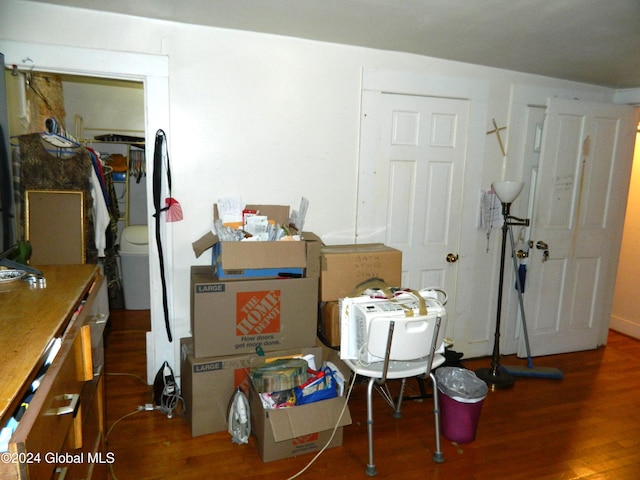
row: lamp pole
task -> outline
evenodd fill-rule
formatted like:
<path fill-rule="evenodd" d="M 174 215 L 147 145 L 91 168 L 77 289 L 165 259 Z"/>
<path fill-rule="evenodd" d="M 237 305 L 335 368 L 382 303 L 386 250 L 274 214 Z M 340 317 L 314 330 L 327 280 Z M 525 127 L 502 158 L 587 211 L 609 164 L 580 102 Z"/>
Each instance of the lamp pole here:
<path fill-rule="evenodd" d="M 511 203 L 517 198 L 524 184 L 515 182 L 498 182 L 493 184 L 494 189 L 498 197 L 501 201 L 503 218 L 499 275 L 494 343 L 491 361 L 491 366 L 487 368 L 481 368 L 475 371 L 476 375 L 488 385 L 491 389 L 505 389 L 513 386 L 515 382 L 514 377 L 508 372 L 500 366 L 500 341 L 501 321 L 502 301 L 504 281 L 504 273 L 506 253 L 506 243 L 508 230 L 511 225 L 521 225 L 525 226 L 529 225 L 529 220 L 512 217 L 510 214 Z"/>
<path fill-rule="evenodd" d="M 493 351 L 491 359 L 491 366 L 488 368 L 482 368 L 475 371 L 476 375 L 481 379 L 487 383 L 489 387 L 502 389 L 512 387 L 515 381 L 514 377 L 500 366 L 500 351 L 499 344 L 500 340 L 502 303 L 506 249 L 506 242 L 510 204 L 502 203 L 502 211 L 504 219 L 502 228 L 501 251 L 499 277 L 497 302 L 496 321 Z"/>

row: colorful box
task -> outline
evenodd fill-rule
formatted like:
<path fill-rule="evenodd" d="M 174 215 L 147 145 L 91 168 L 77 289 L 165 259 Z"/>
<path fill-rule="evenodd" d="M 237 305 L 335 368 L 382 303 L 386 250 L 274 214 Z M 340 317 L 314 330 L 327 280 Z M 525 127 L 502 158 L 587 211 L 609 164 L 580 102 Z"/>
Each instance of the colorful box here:
<path fill-rule="evenodd" d="M 316 346 L 318 278 L 298 278 L 221 281 L 210 266 L 191 266 L 191 331 L 194 341 L 195 357 L 203 357 L 255 353 L 259 347 L 265 352 L 294 348 Z"/>

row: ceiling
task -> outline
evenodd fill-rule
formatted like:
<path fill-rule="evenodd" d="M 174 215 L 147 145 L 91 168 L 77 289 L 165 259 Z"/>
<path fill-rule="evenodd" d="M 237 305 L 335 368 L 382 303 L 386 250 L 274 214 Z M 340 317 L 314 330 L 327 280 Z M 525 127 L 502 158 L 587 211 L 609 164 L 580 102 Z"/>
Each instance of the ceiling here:
<path fill-rule="evenodd" d="M 640 87 L 640 0 L 381 0 L 109 0 L 36 0 L 41 2 L 193 24 L 259 32 L 394 51 L 405 52 L 547 76 L 620 89 Z"/>

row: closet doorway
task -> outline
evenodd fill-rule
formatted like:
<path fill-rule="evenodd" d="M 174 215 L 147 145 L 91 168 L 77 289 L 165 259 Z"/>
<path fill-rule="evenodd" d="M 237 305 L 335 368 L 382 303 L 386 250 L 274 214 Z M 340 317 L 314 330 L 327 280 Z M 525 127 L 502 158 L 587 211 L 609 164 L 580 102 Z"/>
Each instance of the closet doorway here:
<path fill-rule="evenodd" d="M 71 75 L 62 75 L 67 131 L 84 144 L 101 154 L 102 163 L 118 170 L 112 174 L 117 197 L 119 214 L 118 229 L 119 235 L 127 225 L 147 225 L 146 191 L 145 132 L 144 103 L 144 86 L 142 82 Z M 126 159 L 126 166 L 122 164 L 122 158 Z"/>
<path fill-rule="evenodd" d="M 111 222 L 107 234 L 107 246 L 114 241 L 116 248 L 105 250 L 103 269 L 109 280 L 110 307 L 115 308 L 149 308 L 148 273 L 131 276 L 131 255 L 124 253 L 125 238 L 131 234 L 123 235 L 125 228 L 134 225 L 147 225 L 147 198 L 144 99 L 144 83 L 137 81 L 62 74 L 61 78 L 66 116 L 66 131 L 98 155 L 102 164 L 107 188 L 105 194 L 109 202 L 109 210 L 116 229 Z M 139 268 L 141 272 L 148 272 L 148 266 Z"/>
<path fill-rule="evenodd" d="M 144 102 L 147 157 L 153 156 L 153 144 L 155 131 L 162 128 L 169 132 L 169 64 L 167 56 L 124 52 L 118 52 L 43 44 L 38 44 L 0 40 L 0 51 L 5 55 L 5 66 L 17 65 L 20 69 L 32 68 L 36 70 L 101 78 L 112 78 L 138 81 L 144 84 Z M 158 255 L 155 245 L 151 243 L 149 247 L 149 255 L 151 290 L 151 331 L 147 336 L 147 381 L 152 383 L 156 372 L 167 358 L 179 361 L 179 344 L 168 342 L 162 312 L 162 299 L 154 285 L 154 280 L 160 277 Z M 173 290 L 172 258 L 168 257 L 165 265 L 167 282 L 170 286 L 169 293 Z M 166 247 L 169 251 L 172 247 L 172 238 L 169 231 L 164 232 Z M 147 173 L 147 184 L 150 189 L 152 171 L 150 167 Z M 152 239 L 156 233 L 152 222 L 149 229 L 149 235 Z M 168 302 L 170 312 L 173 312 L 173 299 L 170 293 Z M 152 205 L 148 202 L 147 207 L 148 217 L 152 212 Z"/>
<path fill-rule="evenodd" d="M 147 225 L 144 94 L 144 84 L 139 81 L 126 80 L 18 69 L 4 71 L 7 90 L 8 116 L 12 155 L 24 162 L 22 147 L 26 147 L 27 138 L 39 137 L 43 147 L 37 151 L 64 167 L 54 175 L 57 189 L 80 188 L 83 183 L 77 184 L 66 178 L 64 171 L 76 177 L 83 169 L 90 153 L 93 166 L 91 196 L 93 200 L 79 214 L 62 212 L 45 202 L 43 212 L 54 219 L 66 215 L 77 216 L 81 226 L 79 242 L 86 240 L 87 255 L 83 250 L 81 257 L 90 262 L 99 261 L 108 278 L 110 305 L 113 309 L 124 306 L 122 270 L 117 252 L 123 230 L 130 225 Z M 13 209 L 16 219 L 17 240 L 29 240 L 32 247 L 32 260 L 41 266 L 60 262 L 61 246 L 69 244 L 69 238 L 65 228 L 59 228 L 54 247 L 46 248 L 55 232 L 49 228 L 44 230 L 41 237 L 36 236 L 39 225 L 17 203 Z M 38 190 L 51 190 L 47 186 L 54 181 L 47 178 L 25 177 L 27 170 L 24 164 L 17 172 L 14 164 L 13 184 L 25 188 L 29 182 Z M 32 225 L 34 236 L 28 235 L 25 225 Z"/>

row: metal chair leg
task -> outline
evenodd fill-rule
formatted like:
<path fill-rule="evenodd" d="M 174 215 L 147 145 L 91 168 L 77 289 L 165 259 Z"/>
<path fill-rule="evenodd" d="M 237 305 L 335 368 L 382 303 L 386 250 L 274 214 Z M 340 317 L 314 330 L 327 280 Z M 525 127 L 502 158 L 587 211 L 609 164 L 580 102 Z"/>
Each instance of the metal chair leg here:
<path fill-rule="evenodd" d="M 374 462 L 373 441 L 373 411 L 372 398 L 373 388 L 376 380 L 370 377 L 367 388 L 367 425 L 368 437 L 369 461 L 366 470 L 366 474 L 370 476 L 375 476 L 377 473 Z"/>
<path fill-rule="evenodd" d="M 432 381 L 433 393 L 433 400 L 434 406 L 433 410 L 434 414 L 435 440 L 435 449 L 433 457 L 433 461 L 439 463 L 444 462 L 444 459 L 441 447 L 440 428 L 440 420 L 439 397 L 437 386 L 437 381 L 434 373 L 430 372 L 430 377 Z"/>

